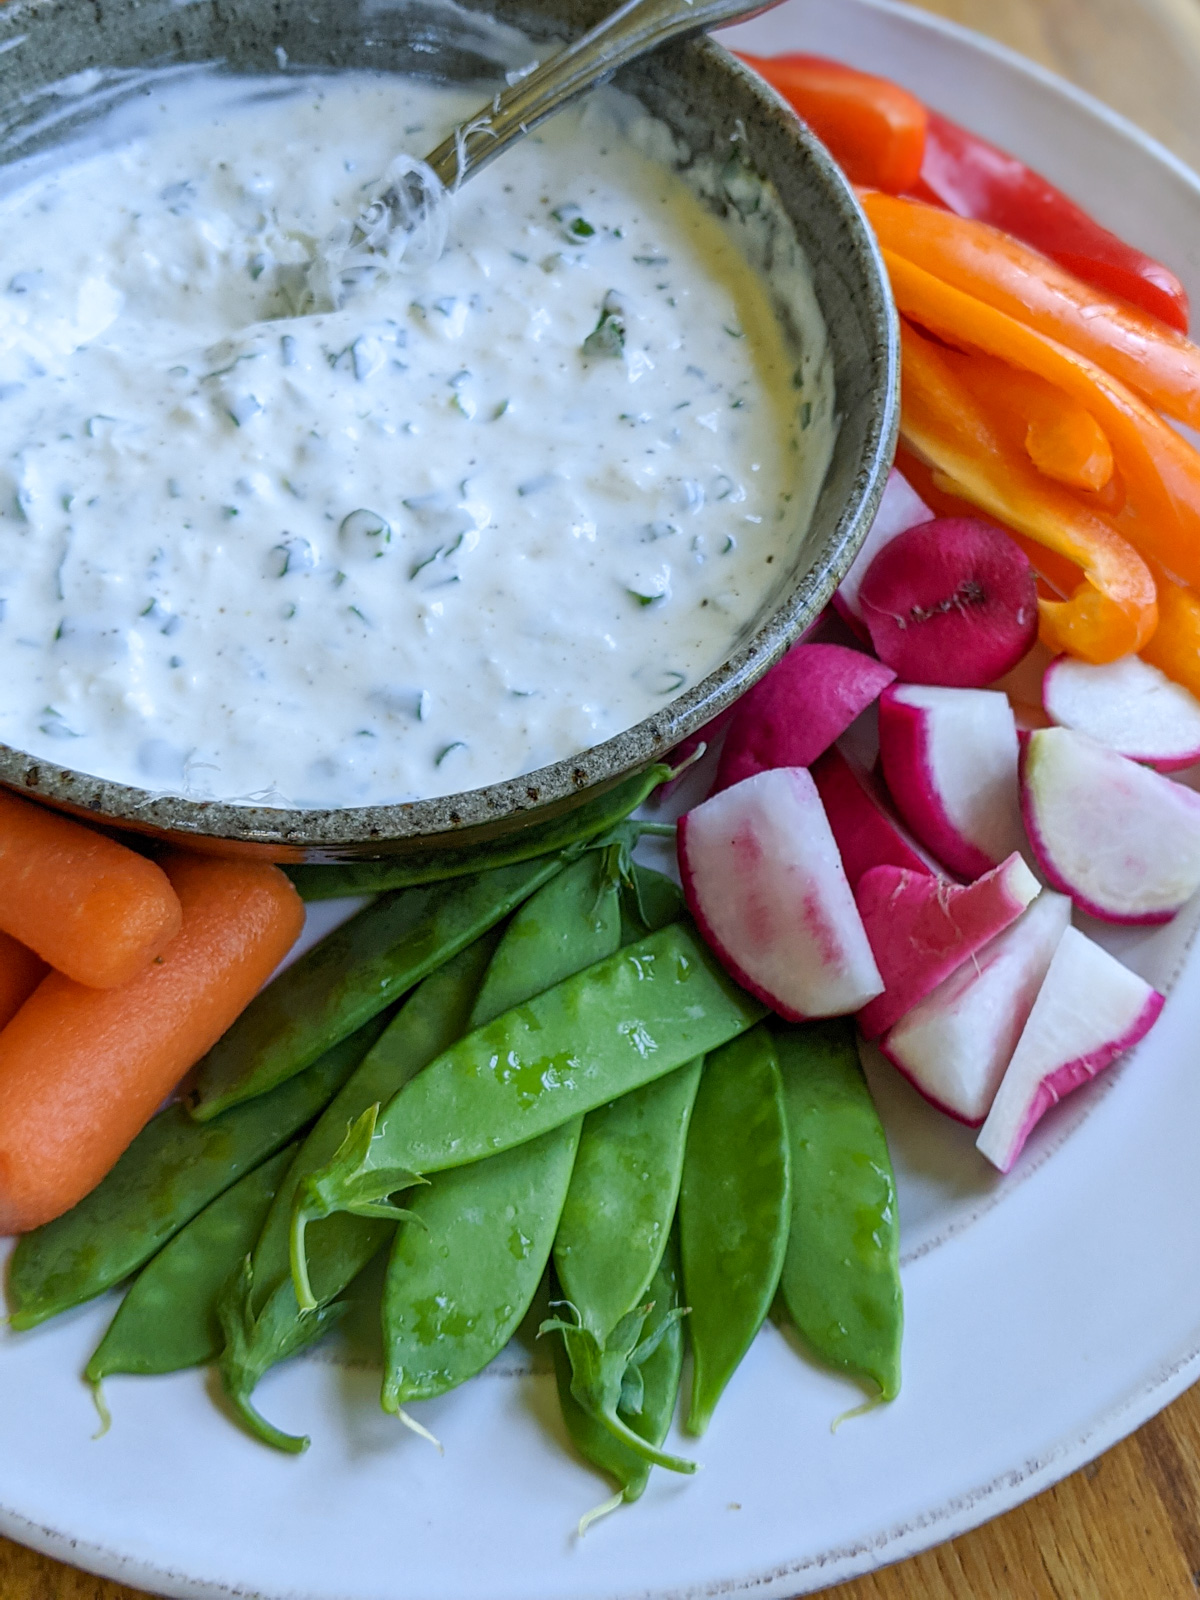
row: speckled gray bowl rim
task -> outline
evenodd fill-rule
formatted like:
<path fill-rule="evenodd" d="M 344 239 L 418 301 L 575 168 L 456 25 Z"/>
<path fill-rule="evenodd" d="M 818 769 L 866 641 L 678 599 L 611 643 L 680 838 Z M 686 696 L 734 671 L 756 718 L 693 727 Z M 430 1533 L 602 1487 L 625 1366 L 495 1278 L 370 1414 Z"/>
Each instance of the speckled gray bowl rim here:
<path fill-rule="evenodd" d="M 801 146 L 862 266 L 868 300 L 857 308 L 881 378 L 852 487 L 831 534 L 819 546 L 804 577 L 736 651 L 704 679 L 631 728 L 576 755 L 508 781 L 442 797 L 384 805 L 297 809 L 197 799 L 153 792 L 83 773 L 0 743 L 0 783 L 99 822 L 218 851 L 261 854 L 282 861 L 356 859 L 474 844 L 512 833 L 516 818 L 541 822 L 568 811 L 656 761 L 726 708 L 772 666 L 819 614 L 850 565 L 873 520 L 893 457 L 899 424 L 898 324 L 883 263 L 870 227 L 844 174 L 777 93 L 713 39 L 700 37 L 679 48 L 702 53 L 740 79 L 761 102 L 763 112 Z M 25 7 L 12 6 L 6 22 Z"/>

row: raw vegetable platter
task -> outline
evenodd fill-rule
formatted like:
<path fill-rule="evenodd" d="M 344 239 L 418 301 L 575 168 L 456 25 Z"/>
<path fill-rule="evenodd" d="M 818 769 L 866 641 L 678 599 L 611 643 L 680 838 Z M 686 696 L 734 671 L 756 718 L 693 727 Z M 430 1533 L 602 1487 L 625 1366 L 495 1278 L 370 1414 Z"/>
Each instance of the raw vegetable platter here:
<path fill-rule="evenodd" d="M 1187 955 L 1197 918 L 1191 905 L 1161 928 L 1104 931 L 1105 945 L 1172 998 L 1151 1034 L 1132 1056 L 1041 1125 L 1010 1178 L 989 1177 L 970 1132 L 936 1116 L 880 1061 L 868 1067 L 898 1173 L 906 1315 L 903 1389 L 898 1400 L 830 1429 L 862 1396 L 854 1386 L 800 1359 L 773 1322 L 759 1336 L 701 1440 L 670 1439 L 705 1469 L 689 1479 L 656 1470 L 642 1499 L 578 1539 L 576 1522 L 606 1491 L 568 1450 L 549 1373 L 523 1374 L 529 1360 L 516 1347 L 466 1387 L 418 1409 L 421 1422 L 442 1440 L 443 1456 L 378 1410 L 378 1371 L 343 1342 L 271 1372 L 256 1400 L 279 1426 L 313 1434 L 313 1448 L 301 1458 L 270 1453 L 229 1426 L 199 1373 L 108 1383 L 114 1426 L 100 1441 L 82 1372 L 113 1306 L 88 1306 L 25 1334 L 4 1333 L 0 1380 L 8 1446 L 0 1463 L 0 1527 L 50 1553 L 158 1592 L 381 1600 L 415 1597 L 604 1597 L 748 1592 L 785 1597 L 819 1588 L 939 1541 L 1035 1492 L 1103 1448 L 1194 1381 L 1200 1369 L 1200 1242 L 1191 1226 L 1198 1185 L 1192 1147 L 1200 1094 L 1190 1056 L 1200 1017 L 1200 979 Z M 1047 172 L 1109 224 L 1188 275 L 1200 204 L 1196 180 L 1115 118 L 994 48 L 918 15 L 852 0 L 791 4 L 737 32 L 736 44 L 752 52 L 811 49 L 885 73 Z M 313 937 L 349 908 L 333 904 L 310 916 Z"/>

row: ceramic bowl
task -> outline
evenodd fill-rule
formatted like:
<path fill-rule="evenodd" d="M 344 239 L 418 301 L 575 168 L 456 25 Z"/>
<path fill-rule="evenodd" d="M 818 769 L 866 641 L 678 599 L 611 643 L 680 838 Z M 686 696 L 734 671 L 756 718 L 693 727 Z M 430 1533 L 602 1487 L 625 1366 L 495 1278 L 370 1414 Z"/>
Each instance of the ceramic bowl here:
<path fill-rule="evenodd" d="M 898 414 L 896 324 L 880 259 L 851 191 L 828 155 L 771 91 L 712 40 L 695 39 L 665 49 L 622 72 L 615 82 L 668 124 L 677 139 L 685 178 L 700 167 L 719 174 L 734 160 L 738 185 L 767 185 L 780 221 L 759 265 L 769 280 L 775 257 L 803 253 L 823 322 L 837 418 L 831 456 L 807 529 L 797 532 L 789 565 L 755 622 L 716 670 L 631 729 L 565 760 L 510 781 L 446 797 L 395 805 L 295 810 L 203 800 L 150 792 L 96 778 L 0 744 L 0 783 L 95 820 L 226 853 L 251 851 L 277 860 L 317 862 L 398 856 L 421 859 L 422 869 L 508 844 L 518 830 L 551 823 L 660 758 L 731 703 L 795 641 L 820 612 L 855 554 L 876 509 L 893 451 Z M 461 80 L 493 78 L 551 41 L 573 37 L 609 9 L 600 0 L 258 0 L 11 0 L 0 13 L 0 162 L 41 149 L 62 138 L 97 107 L 136 90 L 140 72 L 172 63 L 218 61 L 233 73 L 368 68 Z M 806 312 L 773 293 L 786 334 L 798 334 Z M 739 203 L 732 183 L 715 184 L 706 199 L 718 211 Z M 86 93 L 62 94 L 63 79 Z"/>

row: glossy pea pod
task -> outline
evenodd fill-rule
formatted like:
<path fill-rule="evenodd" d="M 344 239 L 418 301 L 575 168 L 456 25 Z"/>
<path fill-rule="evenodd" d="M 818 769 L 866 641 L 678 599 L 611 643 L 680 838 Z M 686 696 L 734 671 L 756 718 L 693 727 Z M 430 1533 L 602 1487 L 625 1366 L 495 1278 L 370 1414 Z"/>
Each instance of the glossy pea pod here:
<path fill-rule="evenodd" d="M 301 1074 L 262 1097 L 201 1126 L 178 1105 L 171 1106 L 150 1121 L 101 1184 L 69 1212 L 20 1238 L 10 1262 L 8 1282 L 12 1326 L 23 1330 L 98 1295 L 135 1273 L 210 1202 L 284 1145 L 319 1114 L 358 1065 L 387 1024 L 382 1015 L 340 1043 Z"/>
<path fill-rule="evenodd" d="M 361 1208 L 411 1184 L 413 1173 L 430 1174 L 474 1161 L 528 1141 L 669 1072 L 751 1027 L 763 1015 L 763 1006 L 733 984 L 688 923 L 673 923 L 468 1034 L 402 1090 L 378 1118 L 368 1112 L 352 1130 L 337 1158 L 303 1185 L 295 1213 L 296 1256 L 301 1253 L 306 1224 L 338 1210 Z"/>
<path fill-rule="evenodd" d="M 384 896 L 339 927 L 266 986 L 199 1064 L 190 1110 L 204 1122 L 233 1105 L 265 1093 L 304 1068 L 326 1050 L 388 1006 L 502 920 L 565 865 L 561 853 L 459 879 L 449 884 L 412 888 Z"/>
<path fill-rule="evenodd" d="M 792 1221 L 780 1286 L 785 1304 L 805 1340 L 817 1356 L 834 1367 L 877 1385 L 880 1396 L 888 1401 L 899 1393 L 903 1303 L 898 1261 L 899 1233 L 895 1183 L 884 1131 L 859 1062 L 853 1023 L 843 1019 L 795 1026 L 771 1022 L 780 1064 L 792 1161 Z"/>
<path fill-rule="evenodd" d="M 490 932 L 424 980 L 407 1000 L 308 1135 L 282 1181 L 252 1251 L 239 1274 L 229 1284 L 219 1310 L 225 1335 L 217 1369 L 235 1415 L 261 1441 L 293 1453 L 307 1448 L 308 1438 L 283 1433 L 263 1417 L 251 1400 L 259 1381 L 274 1365 L 322 1337 L 342 1310 L 339 1298 L 390 1239 L 396 1228 L 394 1217 L 338 1213 L 312 1227 L 307 1260 L 316 1309 L 301 1311 L 292 1281 L 289 1250 L 291 1213 L 296 1194 L 309 1172 L 320 1168 L 340 1146 L 349 1124 L 367 1107 L 392 1094 L 464 1032 L 485 969 L 495 948 L 496 935 Z"/>
<path fill-rule="evenodd" d="M 680 1280 L 677 1241 L 672 1233 L 646 1294 L 653 1307 L 644 1328 L 649 1351 L 638 1364 L 640 1391 L 630 1383 L 616 1406 L 621 1420 L 643 1443 L 660 1448 L 668 1434 L 677 1404 L 683 1364 L 684 1342 L 679 1295 Z M 574 1372 L 565 1339 L 553 1338 L 552 1343 L 559 1400 L 565 1426 L 579 1454 L 618 1483 L 618 1494 L 586 1515 L 579 1524 L 580 1534 L 598 1517 L 640 1497 L 648 1481 L 653 1464 L 610 1429 L 592 1410 L 581 1405 L 572 1391 Z"/>
<path fill-rule="evenodd" d="M 508 1342 L 532 1300 L 546 1267 L 573 1168 L 581 1121 L 580 1116 L 488 1159 L 442 1171 L 405 1199 L 412 1218 L 401 1225 L 393 1245 L 383 1300 L 385 1371 L 382 1394 L 383 1408 L 406 1419 L 405 1403 L 444 1394 L 484 1368 Z M 578 860 L 530 900 L 512 920 L 500 942 L 471 1014 L 476 1028 L 610 955 L 620 943 L 621 909 L 617 863 L 598 851 Z"/>
<path fill-rule="evenodd" d="M 526 826 L 510 839 L 484 845 L 440 850 L 435 860 L 399 859 L 326 866 L 298 866 L 285 869 L 304 899 L 309 901 L 389 891 L 507 866 L 575 847 L 606 833 L 634 811 L 672 773 L 668 767 L 656 764 L 564 816 Z"/>
<path fill-rule="evenodd" d="M 217 1307 L 223 1288 L 253 1245 L 278 1188 L 297 1151 L 290 1145 L 239 1180 L 198 1214 L 144 1267 L 128 1291 L 84 1372 L 94 1386 L 112 1374 L 162 1374 L 204 1364 L 218 1356 L 223 1341 Z"/>
<path fill-rule="evenodd" d="M 689 1431 L 702 1434 L 720 1397 L 764 1321 L 780 1281 L 791 1218 L 791 1158 L 779 1065 L 770 1031 L 764 1024 L 708 1055 L 690 1125 L 679 1204 L 679 1222 L 685 1298 L 690 1307 L 689 1332 L 694 1357 L 688 1423 Z"/>

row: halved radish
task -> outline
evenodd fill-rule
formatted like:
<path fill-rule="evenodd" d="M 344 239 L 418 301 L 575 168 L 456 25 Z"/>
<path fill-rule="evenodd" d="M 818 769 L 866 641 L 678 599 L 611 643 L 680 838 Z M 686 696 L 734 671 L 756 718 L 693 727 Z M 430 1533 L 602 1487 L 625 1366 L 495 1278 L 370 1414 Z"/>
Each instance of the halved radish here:
<path fill-rule="evenodd" d="M 859 586 L 858 605 L 878 656 L 906 682 L 982 688 L 1013 668 L 1035 643 L 1038 623 L 1036 580 L 1028 559 L 1002 529 L 972 518 L 939 518 L 906 530 L 886 545 L 874 559 Z"/>
<path fill-rule="evenodd" d="M 887 786 L 903 819 L 923 845 L 952 870 L 969 879 L 981 875 L 1025 845 L 1019 798 L 1017 730 L 1008 698 L 998 691 L 895 684 L 884 693 L 879 709 L 880 757 Z"/>
<path fill-rule="evenodd" d="M 1103 920 L 1130 924 L 1167 922 L 1200 886 L 1200 795 L 1071 729 L 1057 727 L 1033 731 L 1025 737 L 1021 766 L 1022 807 L 1030 846 L 1049 883 L 1073 897 L 1080 908 Z"/>
<path fill-rule="evenodd" d="M 835 644 L 798 644 L 740 700 L 726 735 L 715 785 L 716 791 L 733 785 L 761 770 L 784 766 L 809 767 L 896 678 L 893 671 L 862 651 Z"/>
<path fill-rule="evenodd" d="M 1071 901 L 1052 891 L 1043 891 L 1011 926 L 986 945 L 901 1018 L 880 1041 L 883 1052 L 932 1104 L 967 1125 L 978 1126 L 985 1118 L 1047 972 L 1056 947 L 1070 923 Z"/>
<path fill-rule="evenodd" d="M 1071 1091 L 1092 1078 L 1145 1035 L 1161 1011 L 1164 997 L 1079 931 L 1070 927 L 1063 935 L 976 1144 L 980 1150 L 1002 1173 L 1010 1170 L 1033 1127 L 1044 1113 Z"/>
<path fill-rule="evenodd" d="M 890 472 L 874 521 L 848 572 L 833 597 L 834 606 L 846 621 L 860 625 L 856 631 L 866 634 L 858 602 L 858 592 L 862 579 L 874 558 L 885 545 L 908 528 L 933 519 L 934 514 L 900 473 L 894 467 Z"/>
<path fill-rule="evenodd" d="M 859 1024 L 867 1039 L 880 1036 L 990 940 L 1014 922 L 1037 895 L 1040 885 L 1016 853 L 974 884 L 963 886 L 885 865 L 867 871 L 856 886 L 855 897 L 886 990 L 859 1011 Z"/>
<path fill-rule="evenodd" d="M 679 866 L 687 903 L 709 944 L 737 981 L 792 1021 L 850 1013 L 881 991 L 883 985 L 814 782 L 803 768 L 775 768 L 758 774 L 715 795 L 680 819 L 677 833 Z"/>
<path fill-rule="evenodd" d="M 812 765 L 811 772 L 842 859 L 848 881 L 854 888 L 863 874 L 872 867 L 888 865 L 937 876 L 944 876 L 940 864 L 924 853 L 891 810 L 882 788 L 869 773 L 834 745 Z"/>
<path fill-rule="evenodd" d="M 1063 655 L 1051 662 L 1043 678 L 1043 702 L 1052 722 L 1086 734 L 1102 745 L 1163 772 L 1177 770 L 1200 762 L 1200 701 L 1158 669 L 1135 655 L 1104 665 L 1094 665 Z"/>

